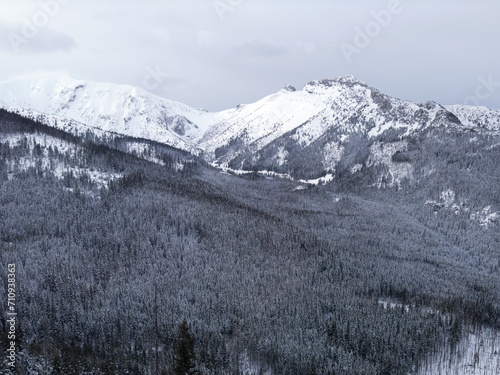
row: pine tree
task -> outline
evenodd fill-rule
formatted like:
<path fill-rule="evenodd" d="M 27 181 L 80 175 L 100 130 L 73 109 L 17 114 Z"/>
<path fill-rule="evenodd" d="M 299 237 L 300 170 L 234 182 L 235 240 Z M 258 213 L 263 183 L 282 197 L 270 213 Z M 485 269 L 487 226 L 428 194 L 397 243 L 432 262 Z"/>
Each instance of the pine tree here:
<path fill-rule="evenodd" d="M 196 369 L 194 347 L 195 342 L 194 337 L 191 333 L 188 325 L 185 319 L 181 325 L 180 325 L 176 342 L 174 349 L 174 374 L 179 375 L 186 375 L 197 374 L 198 372 Z"/>

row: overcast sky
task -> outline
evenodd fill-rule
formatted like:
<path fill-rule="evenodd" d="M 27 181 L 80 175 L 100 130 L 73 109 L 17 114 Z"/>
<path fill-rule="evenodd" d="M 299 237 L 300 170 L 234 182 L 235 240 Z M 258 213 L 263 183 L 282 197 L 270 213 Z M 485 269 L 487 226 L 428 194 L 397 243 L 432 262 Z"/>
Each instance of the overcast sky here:
<path fill-rule="evenodd" d="M 419 102 L 433 100 L 443 104 L 478 104 L 500 109 L 500 0 L 397 0 L 387 1 L 369 0 L 42 0 L 0 0 L 0 80 L 40 71 L 60 71 L 81 79 L 130 84 L 142 87 L 161 96 L 213 111 L 255 101 L 282 88 L 287 83 L 301 89 L 308 81 L 345 75 L 353 75 L 389 95 Z"/>

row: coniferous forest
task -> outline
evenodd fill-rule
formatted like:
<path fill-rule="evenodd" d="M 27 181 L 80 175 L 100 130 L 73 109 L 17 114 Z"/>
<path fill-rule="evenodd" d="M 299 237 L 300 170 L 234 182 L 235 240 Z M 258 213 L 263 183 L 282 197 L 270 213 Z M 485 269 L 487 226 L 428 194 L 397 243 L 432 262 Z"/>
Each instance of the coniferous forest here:
<path fill-rule="evenodd" d="M 397 142 L 399 134 L 383 134 L 369 141 L 363 140 L 336 169 L 333 182 L 318 186 L 251 173 L 240 176 L 220 172 L 199 158 L 154 142 L 121 137 L 95 139 L 91 134 L 74 136 L 2 110 L 0 114 L 0 252 L 2 281 L 6 284 L 6 265 L 15 263 L 18 293 L 17 374 L 176 374 L 389 375 L 417 373 L 431 354 L 444 351 L 452 358 L 468 329 L 500 330 L 500 223 L 488 213 L 500 210 L 500 150 L 498 138 L 470 131 L 431 128 L 409 137 L 407 151 L 394 153 L 391 162 L 411 164 L 415 176 L 394 186 L 383 179 L 385 165 L 369 163 L 367 149 Z M 0 304 L 0 335 L 4 354 L 7 346 L 6 305 Z M 126 146 L 138 141 L 147 146 L 138 151 Z M 7 300 L 5 287 L 0 289 L 0 300 Z M 2 372 L 10 371 L 3 355 Z M 500 338 L 492 352 L 500 350 Z"/>

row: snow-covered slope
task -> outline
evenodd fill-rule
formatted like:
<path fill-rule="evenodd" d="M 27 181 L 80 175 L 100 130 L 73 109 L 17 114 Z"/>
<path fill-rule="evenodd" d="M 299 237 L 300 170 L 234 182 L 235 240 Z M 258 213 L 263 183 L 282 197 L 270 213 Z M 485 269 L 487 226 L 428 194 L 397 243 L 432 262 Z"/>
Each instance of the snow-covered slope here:
<path fill-rule="evenodd" d="M 474 107 L 476 106 L 454 105 L 446 106 L 446 109 L 454 114 L 459 118 L 463 125 L 467 126 L 484 128 L 491 130 L 500 131 L 500 110 L 496 109 L 492 109 L 482 106 Z"/>
<path fill-rule="evenodd" d="M 247 144 L 257 141 L 260 146 L 265 145 L 283 134 L 296 128 L 317 115 L 324 110 L 328 102 L 328 97 L 319 97 L 313 98 L 304 90 L 297 91 L 292 86 L 285 86 L 283 89 L 252 104 L 241 105 L 236 108 L 223 112 L 219 122 L 213 124 L 201 140 L 200 145 L 206 152 L 213 153 L 216 149 L 225 145 L 237 136 L 242 136 Z M 333 91 L 330 95 L 337 95 Z"/>
<path fill-rule="evenodd" d="M 153 140 L 186 150 L 193 150 L 197 141 L 204 133 L 211 122 L 211 115 L 203 111 L 193 109 L 180 103 L 164 99 L 132 86 L 100 83 L 83 81 L 60 75 L 47 75 L 17 79 L 0 83 L 0 106 L 26 116 L 36 118 L 41 115 L 52 125 L 57 122 L 54 118 L 72 120 L 92 128 L 125 135 Z"/>
<path fill-rule="evenodd" d="M 459 125 L 459 120 L 442 106 L 436 103 L 417 104 L 389 97 L 351 76 L 328 80 L 312 81 L 299 91 L 289 86 L 255 103 L 244 105 L 225 112 L 222 121 L 211 126 L 201 140 L 200 145 L 210 157 L 217 159 L 224 153 L 226 161 L 247 150 L 247 145 L 252 153 L 261 149 L 268 144 L 289 132 L 294 131 L 292 137 L 300 147 L 305 147 L 323 136 L 325 132 L 335 130 L 344 141 L 352 133 L 364 134 L 369 137 L 377 136 L 389 129 L 402 129 L 406 134 L 431 126 L 450 124 Z M 226 152 L 215 151 L 231 143 L 239 145 Z"/>

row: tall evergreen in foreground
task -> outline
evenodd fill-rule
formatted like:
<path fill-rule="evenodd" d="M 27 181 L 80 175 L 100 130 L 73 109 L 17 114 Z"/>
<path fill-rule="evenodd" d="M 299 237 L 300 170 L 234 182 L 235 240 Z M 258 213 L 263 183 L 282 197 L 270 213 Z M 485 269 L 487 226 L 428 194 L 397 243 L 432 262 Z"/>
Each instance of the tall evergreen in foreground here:
<path fill-rule="evenodd" d="M 179 375 L 186 375 L 197 374 L 198 372 L 196 369 L 194 348 L 195 342 L 194 337 L 191 333 L 187 322 L 185 319 L 179 327 L 177 339 L 174 350 L 174 374 Z"/>

